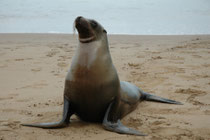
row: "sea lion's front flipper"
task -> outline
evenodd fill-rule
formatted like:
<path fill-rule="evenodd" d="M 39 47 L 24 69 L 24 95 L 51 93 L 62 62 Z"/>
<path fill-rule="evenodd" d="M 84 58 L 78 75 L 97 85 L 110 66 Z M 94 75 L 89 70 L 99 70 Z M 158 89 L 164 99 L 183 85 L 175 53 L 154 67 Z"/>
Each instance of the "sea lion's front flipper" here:
<path fill-rule="evenodd" d="M 146 136 L 146 134 L 144 134 L 136 130 L 129 128 L 125 126 L 121 123 L 120 119 L 116 119 L 118 120 L 116 122 L 112 122 L 108 120 L 108 116 L 113 103 L 111 103 L 108 108 L 105 115 L 103 122 L 103 126 L 106 127 L 104 128 L 110 131 L 116 132 L 122 134 L 136 135 L 139 136 Z"/>
<path fill-rule="evenodd" d="M 74 114 L 74 112 L 72 108 L 71 109 L 70 101 L 64 97 L 63 113 L 63 117 L 61 121 L 59 122 L 45 123 L 29 124 L 20 124 L 23 126 L 35 127 L 42 128 L 50 128 L 48 129 L 56 128 L 60 128 L 68 126 L 69 122 L 69 120 L 72 114 Z"/>

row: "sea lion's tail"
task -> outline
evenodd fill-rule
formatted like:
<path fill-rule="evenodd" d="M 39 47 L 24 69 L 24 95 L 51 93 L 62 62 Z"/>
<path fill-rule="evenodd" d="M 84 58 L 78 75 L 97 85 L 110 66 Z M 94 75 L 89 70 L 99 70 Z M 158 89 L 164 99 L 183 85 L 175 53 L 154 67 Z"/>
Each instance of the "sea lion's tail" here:
<path fill-rule="evenodd" d="M 150 94 L 151 93 L 141 92 L 141 96 L 140 100 L 152 101 L 157 102 L 166 103 L 171 104 L 184 105 L 182 103 L 177 101 L 164 98 L 154 95 Z"/>

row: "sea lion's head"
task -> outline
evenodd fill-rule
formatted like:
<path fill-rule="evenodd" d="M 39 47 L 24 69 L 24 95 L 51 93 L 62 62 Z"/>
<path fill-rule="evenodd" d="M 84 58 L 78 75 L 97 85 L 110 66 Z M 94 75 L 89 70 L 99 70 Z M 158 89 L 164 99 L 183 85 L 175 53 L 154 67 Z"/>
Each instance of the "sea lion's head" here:
<path fill-rule="evenodd" d="M 80 16 L 75 19 L 74 25 L 78 32 L 79 36 L 79 41 L 82 43 L 87 43 L 99 40 L 102 38 L 107 36 L 106 33 L 107 33 L 105 29 L 96 21 L 91 19 L 87 19 L 83 17 Z"/>

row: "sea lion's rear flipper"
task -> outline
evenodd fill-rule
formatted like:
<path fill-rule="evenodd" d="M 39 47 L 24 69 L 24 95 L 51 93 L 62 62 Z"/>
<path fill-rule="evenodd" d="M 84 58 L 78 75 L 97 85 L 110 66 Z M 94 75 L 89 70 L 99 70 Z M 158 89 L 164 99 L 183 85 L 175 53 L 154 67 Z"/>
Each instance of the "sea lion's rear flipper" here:
<path fill-rule="evenodd" d="M 23 126 L 35 127 L 42 128 L 46 128 L 51 129 L 56 128 L 60 128 L 68 126 L 69 122 L 69 120 L 72 114 L 74 114 L 73 110 L 72 110 L 70 105 L 70 101 L 64 97 L 63 113 L 63 117 L 61 121 L 59 122 L 45 123 L 29 124 L 20 124 Z"/>
<path fill-rule="evenodd" d="M 129 128 L 125 126 L 121 123 L 120 119 L 116 119 L 118 120 L 116 122 L 112 122 L 108 120 L 108 118 L 110 111 L 113 106 L 112 104 L 114 103 L 111 103 L 108 108 L 105 115 L 103 122 L 103 124 L 104 128 L 110 131 L 116 132 L 122 134 L 136 135 L 139 136 L 146 136 L 146 134 L 144 134 L 136 130 Z"/>
<path fill-rule="evenodd" d="M 171 104 L 184 105 L 182 103 L 177 101 L 164 98 L 154 95 L 150 94 L 140 90 L 141 95 L 141 99 L 140 100 L 152 101 L 157 102 L 166 103 Z"/>

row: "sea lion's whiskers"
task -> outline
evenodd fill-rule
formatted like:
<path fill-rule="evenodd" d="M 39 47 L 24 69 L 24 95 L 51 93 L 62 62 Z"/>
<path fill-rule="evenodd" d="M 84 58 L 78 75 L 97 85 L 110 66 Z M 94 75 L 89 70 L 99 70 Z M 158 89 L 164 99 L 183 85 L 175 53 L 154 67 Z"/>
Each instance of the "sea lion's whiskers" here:
<path fill-rule="evenodd" d="M 77 34 L 76 33 L 76 22 L 74 20 L 73 27 L 73 35 Z"/>

